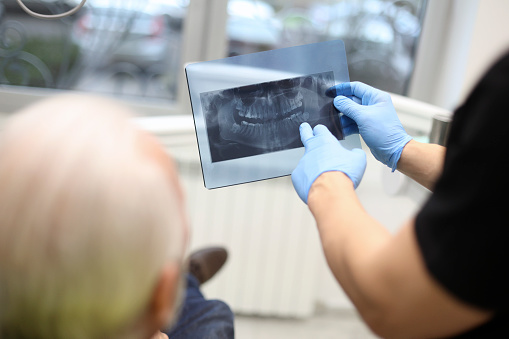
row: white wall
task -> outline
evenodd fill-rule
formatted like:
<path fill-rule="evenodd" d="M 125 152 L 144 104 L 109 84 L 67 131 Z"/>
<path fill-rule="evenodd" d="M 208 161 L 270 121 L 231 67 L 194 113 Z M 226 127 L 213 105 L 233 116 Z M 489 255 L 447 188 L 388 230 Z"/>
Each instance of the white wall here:
<path fill-rule="evenodd" d="M 456 105 L 460 95 L 467 61 L 467 57 L 471 42 L 478 5 L 481 0 L 430 0 L 427 9 L 416 57 L 416 64 L 409 91 L 410 97 L 448 109 L 452 109 Z"/>
<path fill-rule="evenodd" d="M 465 77 L 462 87 L 460 100 L 463 100 L 491 64 L 503 53 L 509 49 L 509 31 L 508 27 L 509 13 L 509 1 L 505 0 L 480 0 L 478 8 L 473 30 L 470 47 L 466 64 Z"/>
<path fill-rule="evenodd" d="M 409 91 L 409 96 L 447 109 L 453 109 L 464 100 L 466 96 L 486 69 L 509 45 L 509 32 L 507 28 L 507 16 L 509 12 L 509 0 L 430 0 L 425 20 L 419 48 L 418 47 L 416 67 Z"/>

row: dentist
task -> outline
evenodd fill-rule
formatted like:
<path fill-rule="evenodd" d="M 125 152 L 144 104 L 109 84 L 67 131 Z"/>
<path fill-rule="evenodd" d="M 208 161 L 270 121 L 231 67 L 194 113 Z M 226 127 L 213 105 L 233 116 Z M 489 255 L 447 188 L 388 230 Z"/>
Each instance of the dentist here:
<path fill-rule="evenodd" d="M 505 55 L 483 78 L 462 106 L 456 110 L 447 147 L 416 142 L 406 133 L 399 120 L 388 94 L 358 82 L 340 84 L 328 90 L 328 95 L 335 97 L 333 105 L 344 114 L 342 123 L 346 134 L 358 131 L 376 159 L 394 170 L 398 170 L 434 192 L 415 217 L 407 221 L 396 234 L 392 234 L 364 210 L 355 193 L 366 167 L 366 154 L 360 149 L 346 150 L 324 126 L 318 125 L 313 129 L 306 122 L 300 126 L 301 139 L 305 147 L 305 154 L 292 174 L 292 181 L 299 196 L 308 206 L 314 216 L 328 264 L 338 282 L 352 301 L 366 323 L 377 335 L 388 338 L 506 338 L 509 332 L 508 310 L 509 280 L 504 272 L 509 259 L 506 247 L 508 237 L 507 200 L 499 197 L 509 190 L 509 161 L 503 157 L 509 147 L 507 132 L 509 121 L 507 102 L 509 95 L 509 55 Z"/>

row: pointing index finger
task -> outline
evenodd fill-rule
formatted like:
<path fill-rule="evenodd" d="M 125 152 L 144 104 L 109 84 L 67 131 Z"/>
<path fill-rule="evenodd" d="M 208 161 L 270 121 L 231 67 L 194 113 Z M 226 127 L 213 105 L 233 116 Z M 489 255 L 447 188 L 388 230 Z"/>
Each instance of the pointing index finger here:
<path fill-rule="evenodd" d="M 305 122 L 301 124 L 299 129 L 302 143 L 306 146 L 307 141 L 314 136 L 313 131 L 310 126 L 309 123 Z"/>

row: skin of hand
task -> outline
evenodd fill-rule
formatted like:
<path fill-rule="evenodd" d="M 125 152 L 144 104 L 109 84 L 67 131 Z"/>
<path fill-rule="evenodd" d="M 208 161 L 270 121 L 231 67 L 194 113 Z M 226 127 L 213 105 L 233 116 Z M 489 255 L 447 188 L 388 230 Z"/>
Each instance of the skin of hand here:
<path fill-rule="evenodd" d="M 358 131 L 370 149 L 375 158 L 389 167 L 394 171 L 397 167 L 398 162 L 404 147 L 412 138 L 406 133 L 398 117 L 389 94 L 359 82 L 349 82 L 339 84 L 327 90 L 326 95 L 334 97 L 334 104 L 337 109 L 344 114 L 342 121 L 346 134 L 350 134 Z"/>
<path fill-rule="evenodd" d="M 169 339 L 167 335 L 161 332 L 159 332 L 155 334 L 149 339 Z"/>
<path fill-rule="evenodd" d="M 435 184 L 442 172 L 445 156 L 446 148 L 440 145 L 423 143 L 411 140 L 404 148 L 400 159 L 398 163 L 398 171 L 406 175 L 433 192 Z"/>

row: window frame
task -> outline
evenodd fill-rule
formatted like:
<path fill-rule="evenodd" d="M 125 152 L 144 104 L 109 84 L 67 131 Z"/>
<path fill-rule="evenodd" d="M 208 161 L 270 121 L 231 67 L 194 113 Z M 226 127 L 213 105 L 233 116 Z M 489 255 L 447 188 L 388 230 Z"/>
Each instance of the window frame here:
<path fill-rule="evenodd" d="M 130 106 L 139 116 L 153 116 L 187 114 L 191 112 L 184 68 L 187 63 L 206 60 L 212 57 L 220 58 L 221 43 L 210 43 L 216 40 L 224 40 L 222 46 L 226 47 L 226 39 L 217 39 L 226 30 L 226 21 L 223 25 L 217 18 L 225 18 L 226 12 L 227 0 L 192 0 L 189 5 L 184 23 L 182 44 L 180 52 L 180 60 L 177 99 L 173 102 L 167 100 L 141 97 L 114 97 Z M 79 91 L 8 85 L 0 85 L 1 114 L 7 115 L 43 98 L 54 94 Z"/>
<path fill-rule="evenodd" d="M 438 94 L 432 90 L 451 83 L 451 78 L 456 76 L 465 68 L 460 68 L 466 61 L 454 64 L 453 60 L 462 60 L 468 51 L 468 42 L 472 33 L 475 20 L 472 20 L 472 13 L 475 13 L 479 0 L 461 0 L 461 9 L 464 14 L 467 7 L 469 15 L 461 20 L 450 20 L 458 17 L 459 0 L 446 1 L 428 1 L 422 35 L 418 43 L 414 72 L 411 79 L 409 97 L 418 99 L 449 108 L 433 100 Z M 191 0 L 184 23 L 179 77 L 177 99 L 174 103 L 161 99 L 151 99 L 134 97 L 130 98 L 117 97 L 141 116 L 157 116 L 191 114 L 191 110 L 184 69 L 186 64 L 196 62 L 224 58 L 227 48 L 227 39 L 226 26 L 228 17 L 227 10 L 228 0 Z M 0 85 L 0 98 L 2 114 L 9 114 L 29 104 L 47 96 L 68 91 L 51 89 L 5 85 Z M 446 60 L 441 63 L 442 74 L 438 77 L 439 85 L 429 82 L 430 73 L 429 69 L 440 60 Z M 461 84 L 449 90 L 457 96 L 448 97 L 451 102 L 460 96 Z M 457 38 L 462 43 L 451 44 Z"/>

